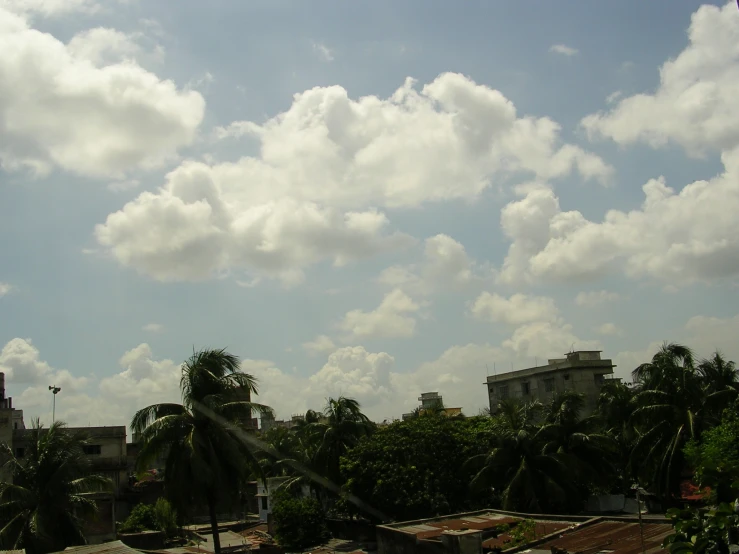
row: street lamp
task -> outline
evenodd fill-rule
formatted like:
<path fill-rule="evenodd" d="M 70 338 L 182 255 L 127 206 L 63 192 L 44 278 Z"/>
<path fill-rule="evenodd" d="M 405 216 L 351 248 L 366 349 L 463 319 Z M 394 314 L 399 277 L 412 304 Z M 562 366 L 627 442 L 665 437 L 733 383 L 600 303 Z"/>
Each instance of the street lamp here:
<path fill-rule="evenodd" d="M 55 402 L 56 396 L 61 390 L 61 388 L 53 385 L 52 385 L 47 388 L 53 393 L 53 404 L 52 419 L 52 423 L 56 422 L 55 421 Z"/>
<path fill-rule="evenodd" d="M 633 484 L 631 489 L 636 492 L 636 499 L 640 530 L 641 546 L 642 554 L 645 554 L 644 535 L 642 517 L 640 499 L 640 494 L 646 494 L 646 491 L 637 484 Z"/>

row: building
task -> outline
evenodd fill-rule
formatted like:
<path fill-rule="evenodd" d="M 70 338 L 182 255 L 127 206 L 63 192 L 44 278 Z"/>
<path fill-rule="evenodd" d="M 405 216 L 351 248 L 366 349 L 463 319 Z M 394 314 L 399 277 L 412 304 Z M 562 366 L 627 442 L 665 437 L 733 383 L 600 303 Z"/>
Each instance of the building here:
<path fill-rule="evenodd" d="M 275 492 L 288 481 L 294 479 L 291 477 L 272 477 L 265 480 L 267 481 L 258 481 L 256 497 L 257 498 L 259 519 L 265 522 L 269 521 L 269 516 L 272 512 L 274 498 Z M 300 492 L 303 497 L 311 497 L 310 485 L 304 483 L 300 485 Z"/>
<path fill-rule="evenodd" d="M 410 413 L 402 414 L 403 421 L 410 419 L 422 413 L 427 410 L 433 410 L 437 409 L 443 411 L 446 416 L 457 416 L 462 414 L 462 407 L 450 408 L 444 407 L 443 398 L 438 392 L 427 392 L 418 397 L 420 404 L 416 411 Z"/>
<path fill-rule="evenodd" d="M 668 552 L 661 547 L 663 539 L 673 532 L 673 527 L 663 518 L 645 517 L 642 524 L 636 517 L 607 517 L 530 515 L 496 510 L 485 510 L 474 512 L 377 526 L 377 554 L 479 554 L 503 551 L 507 553 L 549 554 L 555 552 L 603 554 L 662 554 Z"/>
<path fill-rule="evenodd" d="M 559 359 L 549 359 L 546 365 L 540 366 L 489 376 L 485 384 L 487 388 L 491 414 L 496 412 L 500 401 L 509 398 L 547 402 L 556 394 L 566 391 L 574 391 L 585 395 L 585 406 L 583 415 L 588 415 L 594 411 L 601 388 L 607 379 L 612 378 L 614 365 L 610 359 L 601 359 L 601 351 L 574 351 Z"/>

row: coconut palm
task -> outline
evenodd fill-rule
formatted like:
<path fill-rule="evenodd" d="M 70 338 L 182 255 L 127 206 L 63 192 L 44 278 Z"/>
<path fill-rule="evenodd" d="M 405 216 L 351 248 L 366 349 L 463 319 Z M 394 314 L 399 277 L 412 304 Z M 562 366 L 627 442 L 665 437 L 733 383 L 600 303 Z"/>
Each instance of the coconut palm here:
<path fill-rule="evenodd" d="M 701 360 L 696 369 L 703 381 L 706 398 L 706 403 L 714 423 L 718 423 L 721 417 L 722 411 L 726 408 L 737 398 L 739 391 L 739 376 L 734 362 L 726 360 L 720 352 L 716 351 L 710 358 Z"/>
<path fill-rule="evenodd" d="M 315 434 L 318 446 L 314 456 L 315 465 L 325 477 L 337 484 L 340 482 L 340 458 L 346 454 L 349 449 L 357 444 L 362 437 L 370 435 L 375 430 L 375 425 L 366 415 L 361 412 L 360 404 L 354 399 L 341 396 L 335 399 L 329 398 L 323 412 L 323 418 L 309 425 L 310 432 Z"/>
<path fill-rule="evenodd" d="M 585 405 L 585 395 L 572 391 L 566 391 L 553 397 L 547 408 L 542 433 L 550 438 L 543 448 L 543 453 L 552 453 L 567 464 L 583 497 L 587 496 L 592 485 L 607 486 L 616 472 L 616 466 L 611 462 L 617 450 L 617 444 L 612 437 L 602 431 L 601 419 L 597 414 L 584 418 L 580 417 Z"/>
<path fill-rule="evenodd" d="M 651 361 L 638 367 L 631 375 L 639 389 L 632 401 L 635 407 L 632 418 L 639 433 L 631 453 L 630 464 L 633 472 L 639 476 L 641 481 L 652 487 L 657 494 L 667 501 L 677 492 L 684 463 L 683 449 L 688 440 L 698 438 L 703 424 L 705 397 L 701 375 L 695 370 L 693 352 L 683 345 L 666 343 L 660 348 Z"/>
<path fill-rule="evenodd" d="M 84 518 L 94 517 L 97 512 L 96 503 L 91 494 L 113 489 L 110 480 L 99 475 L 91 474 L 89 462 L 83 451 L 83 446 L 88 443 L 84 433 L 68 431 L 64 422 L 57 421 L 45 430 L 36 419 L 28 435 L 23 457 L 16 457 L 11 448 L 5 443 L 0 444 L 0 455 L 5 461 L 3 468 L 5 474 L 13 481 L 0 483 L 0 515 L 2 522 L 0 533 L 0 544 L 3 549 L 25 549 L 28 554 L 33 554 L 63 550 L 68 546 L 86 544 L 82 532 Z"/>
<path fill-rule="evenodd" d="M 166 493 L 181 511 L 194 505 L 207 504 L 216 553 L 220 552 L 216 511 L 219 502 L 232 500 L 252 470 L 259 475 L 261 470 L 254 452 L 246 443 L 238 438 L 237 426 L 250 419 L 253 412 L 269 412 L 270 408 L 251 402 L 251 396 L 257 393 L 256 378 L 239 370 L 240 364 L 239 358 L 222 350 L 207 349 L 195 353 L 183 364 L 180 384 L 182 404 L 155 404 L 140 410 L 134 415 L 131 424 L 132 432 L 140 434 L 142 445 L 137 461 L 137 470 L 145 470 L 150 462 L 160 457 L 165 459 L 164 485 Z"/>
<path fill-rule="evenodd" d="M 480 468 L 470 483 L 473 489 L 488 490 L 492 487 L 502 487 L 503 509 L 537 513 L 547 513 L 565 510 L 579 495 L 566 464 L 554 452 L 545 452 L 543 447 L 556 437 L 552 427 L 538 425 L 543 407 L 538 401 L 522 403 L 509 399 L 500 403 L 494 419 L 494 445 L 490 453 L 472 457 L 467 463 Z"/>

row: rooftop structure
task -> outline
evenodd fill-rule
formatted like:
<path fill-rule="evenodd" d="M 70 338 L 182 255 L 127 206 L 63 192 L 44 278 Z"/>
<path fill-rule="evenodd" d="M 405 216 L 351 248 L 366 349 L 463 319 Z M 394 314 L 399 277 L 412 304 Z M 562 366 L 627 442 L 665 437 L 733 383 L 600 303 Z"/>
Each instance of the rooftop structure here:
<path fill-rule="evenodd" d="M 434 518 L 377 526 L 378 554 L 409 554 L 424 553 L 433 554 L 452 553 L 479 554 L 496 551 L 521 552 L 532 554 L 548 554 L 556 549 L 574 554 L 593 554 L 605 552 L 609 554 L 637 554 L 642 551 L 642 530 L 644 538 L 644 553 L 649 554 L 661 554 L 666 552 L 661 546 L 663 539 L 672 532 L 672 526 L 663 519 L 648 518 L 641 528 L 637 519 L 620 517 L 556 516 L 520 514 L 495 510 L 485 510 Z"/>
<path fill-rule="evenodd" d="M 601 359 L 601 351 L 575 351 L 567 354 L 562 358 L 546 360 L 548 364 L 489 376 L 485 382 L 488 392 L 491 414 L 496 412 L 500 401 L 509 398 L 516 398 L 524 401 L 536 399 L 546 403 L 556 394 L 569 390 L 584 394 L 585 400 L 584 416 L 594 411 L 601 388 L 607 379 L 612 378 L 614 365 L 610 359 Z"/>
<path fill-rule="evenodd" d="M 427 392 L 421 394 L 418 398 L 420 405 L 416 411 L 408 413 L 402 414 L 402 418 L 404 421 L 412 418 L 426 410 L 440 409 L 448 416 L 462 415 L 462 407 L 448 408 L 444 406 L 442 396 L 437 392 Z"/>

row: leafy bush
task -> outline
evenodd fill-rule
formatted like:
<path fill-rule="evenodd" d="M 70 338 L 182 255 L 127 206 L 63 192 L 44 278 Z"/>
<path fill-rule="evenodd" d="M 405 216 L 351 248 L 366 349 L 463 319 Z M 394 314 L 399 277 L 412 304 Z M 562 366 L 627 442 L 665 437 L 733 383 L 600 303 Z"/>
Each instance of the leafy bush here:
<path fill-rule="evenodd" d="M 120 526 L 120 531 L 126 533 L 131 533 L 140 532 L 146 530 L 157 530 L 157 525 L 153 506 L 145 504 L 138 504 L 133 508 L 128 517 Z"/>
<path fill-rule="evenodd" d="M 739 525 L 739 516 L 729 504 L 723 503 L 718 508 L 710 510 L 672 509 L 667 512 L 667 517 L 671 520 L 675 532 L 664 539 L 663 548 L 667 548 L 671 554 L 729 554 L 737 545 L 737 529 Z"/>
<path fill-rule="evenodd" d="M 275 537 L 280 545 L 289 549 L 299 549 L 322 544 L 330 537 L 327 526 L 324 512 L 319 502 L 313 498 L 296 498 L 286 491 L 279 491 L 275 494 L 272 514 L 275 531 Z"/>
<path fill-rule="evenodd" d="M 154 518 L 157 528 L 164 533 L 167 537 L 171 537 L 177 534 L 177 514 L 169 502 L 163 498 L 159 498 L 154 506 Z"/>
<path fill-rule="evenodd" d="M 126 533 L 134 533 L 149 530 L 158 530 L 163 532 L 166 536 L 170 537 L 176 534 L 177 530 L 177 516 L 176 512 L 165 498 L 159 498 L 154 506 L 146 504 L 139 504 L 135 506 L 127 518 L 120 526 L 119 531 Z"/>

